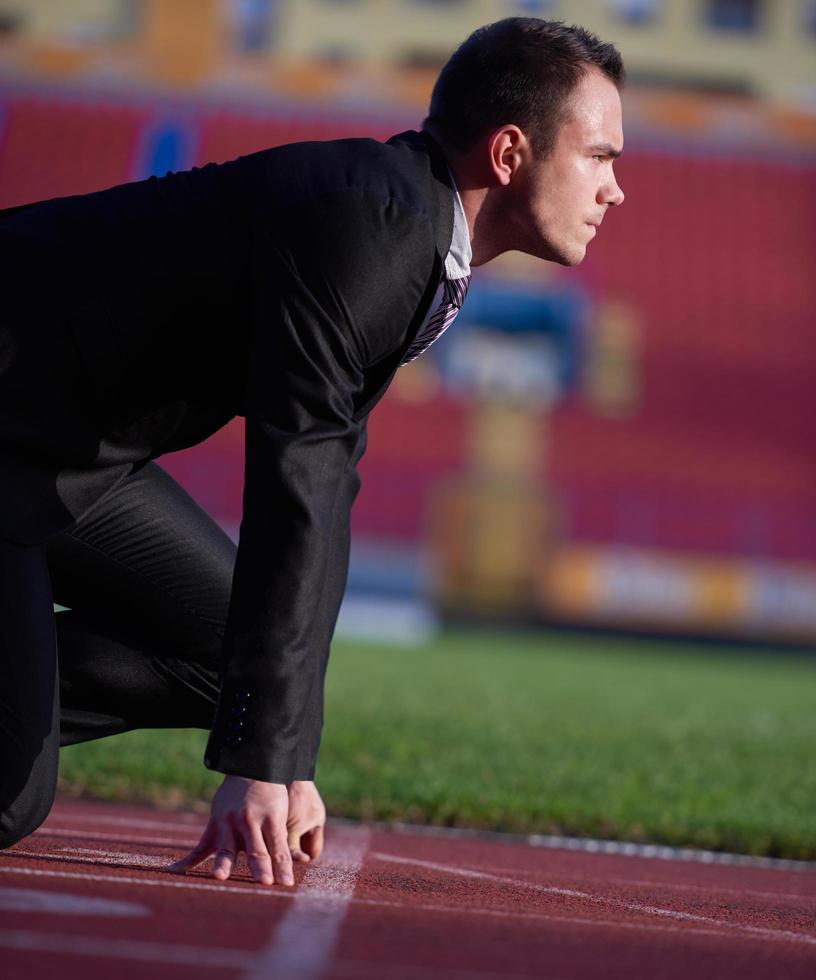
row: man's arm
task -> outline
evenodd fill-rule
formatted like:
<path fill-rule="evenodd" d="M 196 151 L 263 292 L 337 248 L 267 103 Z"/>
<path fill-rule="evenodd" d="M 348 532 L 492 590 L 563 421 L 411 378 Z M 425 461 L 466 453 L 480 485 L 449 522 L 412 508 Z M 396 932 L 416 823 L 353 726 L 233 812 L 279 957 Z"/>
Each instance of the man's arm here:
<path fill-rule="evenodd" d="M 277 243 L 258 250 L 276 258 L 255 298 L 255 328 L 246 407 L 246 465 L 243 518 L 222 662 L 222 688 L 204 764 L 233 778 L 279 785 L 313 779 L 323 719 L 323 685 L 330 643 L 345 585 L 348 561 L 350 509 L 360 484 L 355 469 L 365 447 L 365 419 L 354 414 L 363 394 L 366 365 L 399 347 L 427 286 L 434 263 L 434 238 L 428 218 L 385 201 L 371 203 L 364 195 L 346 194 L 322 199 L 297 213 L 298 225 L 276 230 Z M 207 835 L 211 854 L 224 835 L 216 828 Z M 280 807 L 276 804 L 277 837 L 280 841 Z"/>
<path fill-rule="evenodd" d="M 351 421 L 328 428 L 316 425 L 298 435 L 248 416 L 244 511 L 222 662 L 221 694 L 205 757 L 205 765 L 222 772 L 278 783 L 313 779 L 323 720 L 323 685 L 330 643 L 346 581 L 348 561 L 350 511 L 360 483 L 355 468 L 365 446 L 365 425 Z"/>
<path fill-rule="evenodd" d="M 326 195 L 286 216 L 256 252 L 275 260 L 258 278 L 254 314 L 255 324 L 246 403 L 246 464 L 243 518 L 224 647 L 222 690 L 205 762 L 218 771 L 274 782 L 313 779 L 322 721 L 323 682 L 330 642 L 345 585 L 348 560 L 350 509 L 359 487 L 356 466 L 365 448 L 365 420 L 355 416 L 364 389 L 366 365 L 389 350 L 398 348 L 426 289 L 434 261 L 434 238 L 427 218 L 387 200 L 370 200 L 364 193 L 350 192 Z"/>

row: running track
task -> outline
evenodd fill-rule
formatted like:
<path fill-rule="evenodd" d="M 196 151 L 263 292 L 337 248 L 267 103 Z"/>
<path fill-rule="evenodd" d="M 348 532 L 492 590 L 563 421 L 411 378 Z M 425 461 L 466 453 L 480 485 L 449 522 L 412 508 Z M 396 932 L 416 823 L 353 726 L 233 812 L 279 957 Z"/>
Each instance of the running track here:
<path fill-rule="evenodd" d="M 816 978 L 816 870 L 729 865 L 584 852 L 467 836 L 414 834 L 330 821 L 323 858 L 313 866 L 296 866 L 296 888 L 255 886 L 244 872 L 223 884 L 196 873 L 181 877 L 161 870 L 197 841 L 203 817 L 137 808 L 63 801 L 37 833 L 0 855 L 0 975 L 6 980 L 59 975 L 61 979 L 114 977 L 118 980 L 156 980 L 276 977 L 282 980 L 602 980 L 707 980 L 792 980 Z"/>

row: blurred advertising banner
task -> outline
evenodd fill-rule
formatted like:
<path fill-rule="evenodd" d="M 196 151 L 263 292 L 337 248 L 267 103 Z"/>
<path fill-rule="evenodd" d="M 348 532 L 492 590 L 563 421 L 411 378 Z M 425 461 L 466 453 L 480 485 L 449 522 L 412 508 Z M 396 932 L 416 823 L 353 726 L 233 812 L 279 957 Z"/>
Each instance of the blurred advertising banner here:
<path fill-rule="evenodd" d="M 728 560 L 712 557 L 680 557 L 676 555 L 622 547 L 595 548 L 564 547 L 539 566 L 538 595 L 542 610 L 551 618 L 568 622 L 585 622 L 601 626 L 622 626 L 647 630 L 669 630 L 687 634 L 808 643 L 816 637 L 816 563 L 793 564 Z"/>

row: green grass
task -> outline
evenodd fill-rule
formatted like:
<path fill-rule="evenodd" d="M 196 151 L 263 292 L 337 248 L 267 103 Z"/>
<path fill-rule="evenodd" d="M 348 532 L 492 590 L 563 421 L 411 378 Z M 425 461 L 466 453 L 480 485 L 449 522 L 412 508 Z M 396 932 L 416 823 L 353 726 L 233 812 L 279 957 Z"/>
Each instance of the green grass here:
<path fill-rule="evenodd" d="M 317 780 L 330 814 L 512 831 L 589 835 L 809 859 L 816 859 L 816 765 L 816 662 L 775 652 L 764 654 L 624 639 L 557 634 L 507 635 L 490 632 L 455 632 L 423 650 L 336 643 L 328 673 L 326 720 Z M 61 788 L 106 798 L 151 800 L 166 805 L 205 803 L 221 777 L 202 768 L 203 732 L 139 732 L 63 750 L 61 764 Z"/>

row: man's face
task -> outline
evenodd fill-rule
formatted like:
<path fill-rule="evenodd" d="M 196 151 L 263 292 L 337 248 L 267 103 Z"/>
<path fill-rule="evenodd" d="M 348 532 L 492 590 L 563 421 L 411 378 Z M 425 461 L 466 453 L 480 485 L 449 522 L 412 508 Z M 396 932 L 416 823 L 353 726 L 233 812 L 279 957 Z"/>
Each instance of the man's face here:
<path fill-rule="evenodd" d="M 576 265 L 582 261 L 587 247 L 609 207 L 623 203 L 623 194 L 614 177 L 613 164 L 623 147 L 621 101 L 615 85 L 597 69 L 591 68 L 572 92 L 570 113 L 559 131 L 552 153 L 544 159 L 532 161 L 518 188 L 516 224 L 523 243 L 513 246 L 529 254 L 568 266 Z"/>

